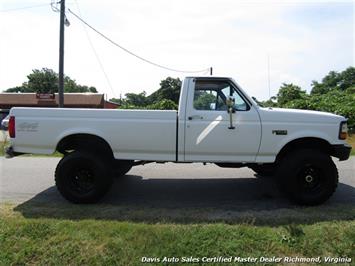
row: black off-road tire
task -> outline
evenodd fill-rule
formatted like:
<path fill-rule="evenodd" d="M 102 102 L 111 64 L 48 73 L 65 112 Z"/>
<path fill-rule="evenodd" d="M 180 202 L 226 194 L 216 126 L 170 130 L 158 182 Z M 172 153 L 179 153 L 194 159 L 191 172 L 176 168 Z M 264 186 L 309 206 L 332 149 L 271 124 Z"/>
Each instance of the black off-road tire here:
<path fill-rule="evenodd" d="M 105 160 L 88 152 L 75 151 L 64 156 L 58 164 L 55 173 L 55 181 L 57 188 L 63 197 L 73 203 L 94 203 L 100 200 L 107 192 L 110 188 L 112 183 L 112 178 L 110 169 L 110 165 L 104 162 Z"/>
<path fill-rule="evenodd" d="M 281 186 L 282 191 L 294 202 L 303 205 L 318 205 L 328 200 L 335 191 L 338 183 L 338 172 L 334 163 L 329 155 L 316 150 L 308 149 L 304 149 L 300 150 L 294 151 L 286 155 L 279 165 L 276 175 Z"/>
<path fill-rule="evenodd" d="M 113 175 L 116 177 L 121 177 L 125 175 L 130 171 L 133 166 L 133 162 L 135 161 L 129 160 L 114 160 L 112 164 L 113 164 L 112 167 Z"/>

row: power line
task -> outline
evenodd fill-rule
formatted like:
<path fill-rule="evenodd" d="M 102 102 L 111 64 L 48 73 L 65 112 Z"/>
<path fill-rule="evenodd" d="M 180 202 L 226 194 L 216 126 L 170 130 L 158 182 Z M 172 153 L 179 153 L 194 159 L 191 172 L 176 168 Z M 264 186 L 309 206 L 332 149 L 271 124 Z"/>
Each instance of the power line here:
<path fill-rule="evenodd" d="M 88 32 L 84 24 L 83 27 L 83 28 L 85 32 L 86 36 L 94 54 L 99 65 L 103 74 L 110 89 L 114 97 L 116 98 L 116 95 L 109 78 L 106 72 L 97 52 L 95 48 Z M 81 17 L 82 15 L 82 14 L 77 0 L 75 0 L 76 6 Z"/>
<path fill-rule="evenodd" d="M 48 6 L 50 4 L 42 4 L 38 5 L 35 5 L 22 7 L 9 9 L 0 10 L 0 12 L 11 12 L 21 10 L 30 9 L 40 7 Z"/>
<path fill-rule="evenodd" d="M 164 66 L 160 64 L 153 62 L 138 55 L 125 48 L 108 37 L 94 28 L 94 27 L 90 25 L 84 20 L 79 16 L 69 9 L 67 10 L 79 20 L 95 32 L 105 39 L 110 42 L 114 45 L 133 56 L 145 62 L 160 68 L 171 71 L 183 73 L 200 73 L 210 69 L 211 68 L 206 68 L 201 70 L 189 71 L 191 70 L 186 71 L 184 70 L 180 70 Z"/>

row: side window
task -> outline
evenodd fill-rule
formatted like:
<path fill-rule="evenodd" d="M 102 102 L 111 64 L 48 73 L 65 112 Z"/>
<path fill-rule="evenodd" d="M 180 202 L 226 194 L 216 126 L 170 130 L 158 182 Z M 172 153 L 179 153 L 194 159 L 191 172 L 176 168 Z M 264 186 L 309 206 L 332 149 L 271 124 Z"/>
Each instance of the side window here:
<path fill-rule="evenodd" d="M 196 110 L 221 111 L 227 111 L 226 99 L 231 95 L 235 98 L 235 109 L 238 111 L 246 111 L 249 107 L 244 100 L 232 86 L 228 82 L 222 81 L 215 81 L 197 80 L 195 86 L 193 106 Z"/>
<path fill-rule="evenodd" d="M 206 90 L 200 89 L 196 89 L 194 93 L 194 101 L 193 105 L 196 110 L 216 110 L 217 97 L 217 93 L 215 90 L 205 89 Z"/>

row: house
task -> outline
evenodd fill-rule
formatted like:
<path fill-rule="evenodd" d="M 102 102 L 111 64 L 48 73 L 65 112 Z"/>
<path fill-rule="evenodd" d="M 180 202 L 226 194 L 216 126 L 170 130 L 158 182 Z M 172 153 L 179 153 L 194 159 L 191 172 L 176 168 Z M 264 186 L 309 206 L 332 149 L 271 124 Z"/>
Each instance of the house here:
<path fill-rule="evenodd" d="M 9 112 L 12 107 L 59 107 L 59 99 L 58 94 L 21 93 L 0 93 L 0 122 Z M 112 102 L 104 100 L 104 94 L 92 93 L 64 93 L 64 108 L 87 108 L 110 109 L 117 109 L 119 106 L 119 104 Z"/>

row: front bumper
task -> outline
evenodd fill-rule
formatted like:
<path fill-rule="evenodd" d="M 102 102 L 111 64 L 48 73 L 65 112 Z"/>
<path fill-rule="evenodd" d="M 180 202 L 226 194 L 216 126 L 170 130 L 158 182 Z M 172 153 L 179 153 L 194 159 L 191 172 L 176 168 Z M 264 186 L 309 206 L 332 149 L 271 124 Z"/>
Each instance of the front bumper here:
<path fill-rule="evenodd" d="M 349 158 L 351 151 L 352 147 L 348 144 L 341 144 L 339 145 L 332 145 L 333 149 L 332 156 L 339 158 L 340 161 L 347 160 Z"/>

